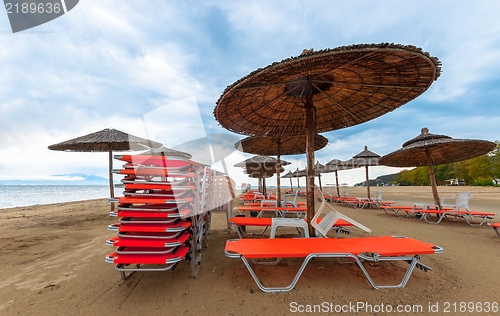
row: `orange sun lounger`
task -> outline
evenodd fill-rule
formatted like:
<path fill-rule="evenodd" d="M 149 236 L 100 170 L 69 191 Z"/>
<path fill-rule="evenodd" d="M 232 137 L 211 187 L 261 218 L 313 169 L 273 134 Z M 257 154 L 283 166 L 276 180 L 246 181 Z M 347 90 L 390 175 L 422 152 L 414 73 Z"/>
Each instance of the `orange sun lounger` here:
<path fill-rule="evenodd" d="M 230 217 L 230 222 L 235 225 L 235 228 L 240 238 L 245 234 L 243 227 L 248 226 L 256 226 L 265 227 L 260 235 L 264 234 L 268 227 L 272 226 L 272 218 L 254 217 Z M 344 220 L 340 219 L 334 224 L 334 229 L 336 229 L 336 238 L 340 232 L 349 234 L 351 232 L 342 227 L 349 226 L 353 226 L 352 224 Z M 319 218 L 320 222 L 322 218 Z"/>
<path fill-rule="evenodd" d="M 189 247 L 181 246 L 168 253 L 163 252 L 144 254 L 138 254 L 133 251 L 128 251 L 122 248 L 121 253 L 113 252 L 109 254 L 105 257 L 105 262 L 115 264 L 115 269 L 120 271 L 123 279 L 127 279 L 130 275 L 129 273 L 136 271 L 165 271 L 173 269 L 180 261 L 187 259 L 190 249 Z M 146 267 L 140 268 L 141 265 L 152 265 L 152 267 Z"/>
<path fill-rule="evenodd" d="M 489 212 L 466 211 L 462 211 L 449 209 L 437 210 L 427 209 L 425 210 L 418 210 L 422 217 L 427 223 L 432 224 L 439 224 L 442 220 L 448 216 L 452 216 L 456 219 L 457 218 L 463 218 L 469 226 L 482 226 L 487 219 L 492 219 L 497 214 Z M 437 221 L 430 221 L 428 217 L 432 214 L 437 215 L 438 219 Z M 473 219 L 476 218 L 480 218 L 480 222 L 474 222 Z"/>
<path fill-rule="evenodd" d="M 284 292 L 293 289 L 305 268 L 310 260 L 317 257 L 336 258 L 347 258 L 353 260 L 363 272 L 368 281 L 375 289 L 384 288 L 400 288 L 406 285 L 415 267 L 419 268 L 425 271 L 433 269 L 419 262 L 419 255 L 440 253 L 444 251 L 441 247 L 414 239 L 400 236 L 383 236 L 376 237 L 347 238 L 343 239 L 333 238 L 296 238 L 274 239 L 231 239 L 226 242 L 225 255 L 230 258 L 240 258 L 247 268 L 259 288 L 265 292 Z M 283 287 L 266 287 L 262 285 L 252 268 L 248 260 L 266 258 L 304 258 L 303 262 L 290 285 Z M 408 261 L 409 266 L 400 284 L 394 285 L 376 285 L 365 268 L 361 260 L 373 262 L 386 261 Z"/>
<path fill-rule="evenodd" d="M 494 229 L 496 233 L 500 236 L 500 232 L 499 230 L 500 226 L 500 222 L 497 222 L 493 223 L 488 224 Z"/>

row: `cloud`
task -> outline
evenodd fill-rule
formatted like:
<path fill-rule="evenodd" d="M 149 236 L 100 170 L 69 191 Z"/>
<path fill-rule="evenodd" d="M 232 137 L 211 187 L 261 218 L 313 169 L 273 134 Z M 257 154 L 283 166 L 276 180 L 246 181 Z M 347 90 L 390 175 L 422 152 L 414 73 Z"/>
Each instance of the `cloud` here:
<path fill-rule="evenodd" d="M 497 139 L 500 111 L 497 105 L 500 63 L 500 22 L 497 16 L 500 5 L 489 1 L 419 1 L 415 2 L 379 1 L 366 6 L 366 1 L 339 2 L 334 5 L 327 1 L 247 1 L 243 2 L 211 1 L 200 3 L 131 0 L 127 1 L 82 2 L 66 15 L 37 28 L 41 33 L 1 33 L 0 74 L 0 164 L 2 174 L 22 176 L 79 172 L 106 175 L 107 157 L 105 153 L 65 153 L 48 151 L 48 145 L 110 127 L 163 142 L 165 146 L 174 146 L 216 134 L 229 133 L 218 125 L 212 114 L 215 103 L 225 87 L 254 70 L 285 58 L 298 55 L 304 48 L 320 49 L 360 43 L 393 42 L 418 46 L 443 61 L 442 75 L 422 96 L 393 112 L 361 125 L 325 133 L 331 143 L 315 155 L 323 163 L 335 158 L 346 160 L 362 150 L 364 146 L 381 155 L 399 148 L 403 142 L 418 135 L 422 127 L 457 138 Z M 248 158 L 225 144 L 216 144 L 213 150 L 224 153 L 227 166 Z M 304 156 L 293 156 L 288 170 L 305 167 Z M 4 30 L 11 29 L 5 16 L 0 20 Z M 230 170 L 240 179 L 246 177 L 238 170 Z M 205 155 L 203 148 L 192 148 L 201 155 Z M 353 171 L 352 181 L 358 181 L 357 171 Z"/>

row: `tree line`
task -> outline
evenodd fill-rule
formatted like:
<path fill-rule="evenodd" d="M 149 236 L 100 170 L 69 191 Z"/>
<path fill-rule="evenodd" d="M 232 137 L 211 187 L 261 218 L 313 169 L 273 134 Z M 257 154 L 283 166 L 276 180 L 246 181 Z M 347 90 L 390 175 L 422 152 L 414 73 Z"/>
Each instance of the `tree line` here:
<path fill-rule="evenodd" d="M 463 161 L 452 163 L 437 165 L 433 167 L 438 185 L 446 185 L 451 183 L 446 180 L 455 179 L 463 180 L 463 185 L 484 186 L 500 185 L 500 141 L 495 141 L 496 145 L 495 149 L 489 153 L 478 157 Z M 430 185 L 428 167 L 424 166 L 413 169 L 401 171 L 394 181 L 401 185 L 421 186 Z"/>

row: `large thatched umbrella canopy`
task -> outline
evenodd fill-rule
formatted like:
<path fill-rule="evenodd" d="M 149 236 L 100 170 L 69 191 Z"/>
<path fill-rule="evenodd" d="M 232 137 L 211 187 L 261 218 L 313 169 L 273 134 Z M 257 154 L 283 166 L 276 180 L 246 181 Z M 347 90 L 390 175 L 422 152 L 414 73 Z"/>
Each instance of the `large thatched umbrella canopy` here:
<path fill-rule="evenodd" d="M 281 155 L 292 155 L 305 153 L 306 143 L 306 136 L 300 136 L 270 137 L 262 136 L 251 136 L 253 137 L 248 137 L 239 141 L 235 144 L 235 148 L 241 151 L 259 155 L 277 155 L 278 165 L 280 165 Z M 325 147 L 328 143 L 328 139 L 320 135 L 315 135 L 314 149 L 315 151 Z M 277 188 L 278 186 L 277 196 L 278 204 L 280 204 L 281 198 L 281 190 L 280 175 L 278 171 L 277 176 Z"/>
<path fill-rule="evenodd" d="M 307 216 L 310 231 L 314 210 L 314 136 L 318 133 L 344 128 L 368 121 L 395 109 L 423 94 L 440 75 L 440 64 L 438 60 L 414 46 L 384 44 L 355 45 L 317 51 L 306 50 L 298 57 L 290 58 L 255 71 L 226 88 L 216 105 L 214 115 L 222 126 L 234 132 L 248 135 L 265 136 L 285 136 L 306 135 L 307 143 L 306 147 L 308 172 L 307 179 Z"/>
<path fill-rule="evenodd" d="M 161 143 L 139 137 L 114 129 L 109 128 L 100 131 L 49 146 L 47 147 L 51 150 L 83 152 L 109 152 L 109 175 L 110 193 L 111 197 L 114 197 L 114 191 L 112 171 L 112 151 L 138 151 L 153 148 L 162 147 Z"/>
<path fill-rule="evenodd" d="M 363 151 L 354 156 L 351 159 L 344 162 L 344 166 L 351 169 L 362 167 L 365 167 L 366 184 L 367 190 L 367 198 L 370 199 L 370 184 L 368 168 L 370 166 L 379 166 L 379 161 L 380 155 L 377 154 L 367 149 L 367 146 L 365 146 Z"/>
<path fill-rule="evenodd" d="M 441 207 L 433 166 L 445 163 L 449 163 L 461 161 L 473 158 L 487 153 L 493 150 L 496 145 L 492 142 L 483 140 L 461 139 L 454 139 L 448 136 L 429 133 L 428 128 L 422 128 L 420 135 L 404 143 L 401 148 L 380 158 L 379 163 L 383 165 L 398 167 L 428 166 L 430 180 L 435 204 Z"/>

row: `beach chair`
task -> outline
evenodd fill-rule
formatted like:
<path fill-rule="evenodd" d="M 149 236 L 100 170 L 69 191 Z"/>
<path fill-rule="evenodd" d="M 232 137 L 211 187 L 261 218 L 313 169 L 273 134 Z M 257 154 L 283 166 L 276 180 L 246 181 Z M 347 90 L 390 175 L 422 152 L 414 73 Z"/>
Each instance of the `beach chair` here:
<path fill-rule="evenodd" d="M 283 207 L 290 206 L 297 207 L 297 197 L 299 194 L 300 189 L 298 188 L 295 192 L 294 194 L 284 194 L 283 197 L 283 201 L 281 201 L 281 206 Z M 291 197 L 292 197 L 293 195 L 293 200 L 286 200 Z"/>
<path fill-rule="evenodd" d="M 452 208 L 457 211 L 462 209 L 469 210 L 469 200 L 472 198 L 473 194 L 469 192 L 459 192 L 455 194 L 450 198 L 441 198 L 440 200 L 442 209 L 443 208 Z M 452 204 L 448 202 L 449 200 L 453 200 Z"/>
<path fill-rule="evenodd" d="M 155 252 L 152 248 L 145 252 L 141 247 L 141 253 L 137 253 L 137 249 L 129 248 L 122 248 L 118 254 L 118 250 L 109 254 L 105 258 L 105 262 L 115 264 L 115 269 L 120 271 L 121 277 L 125 280 L 131 276 L 133 272 L 140 271 L 165 271 L 173 269 L 179 262 L 186 259 L 190 250 L 190 247 L 181 246 L 170 252 L 165 253 L 163 252 Z M 140 268 L 141 265 L 153 265 L 150 267 L 144 268 Z"/>
<path fill-rule="evenodd" d="M 335 208 L 325 201 L 324 196 L 320 189 L 316 185 L 314 188 L 315 197 L 321 200 L 321 204 L 318 210 L 313 218 L 312 225 L 316 232 L 316 236 L 320 236 L 327 237 L 327 234 L 337 221 L 341 219 L 369 233 L 372 231 L 370 229 L 336 210 Z M 319 218 L 324 210 L 329 212 L 319 222 Z"/>
<path fill-rule="evenodd" d="M 493 223 L 488 224 L 494 229 L 498 236 L 500 236 L 500 230 L 499 232 L 500 226 L 500 222 L 497 222 Z"/>
<path fill-rule="evenodd" d="M 357 264 L 372 287 L 376 289 L 387 288 L 400 288 L 406 285 L 415 267 L 427 271 L 433 269 L 419 262 L 420 256 L 427 254 L 434 254 L 443 252 L 443 248 L 438 246 L 414 239 L 400 236 L 382 236 L 380 237 L 345 238 L 289 238 L 267 239 L 231 239 L 226 242 L 225 255 L 230 258 L 240 258 L 246 267 L 259 288 L 265 292 L 284 292 L 292 290 L 295 286 L 311 258 L 348 258 Z M 263 285 L 255 273 L 249 261 L 263 258 L 304 258 L 303 262 L 290 285 L 282 287 L 268 287 Z M 376 284 L 361 261 L 371 262 L 390 261 L 403 261 L 410 264 L 400 283 L 393 285 L 380 285 Z"/>

